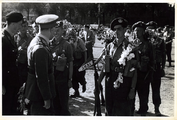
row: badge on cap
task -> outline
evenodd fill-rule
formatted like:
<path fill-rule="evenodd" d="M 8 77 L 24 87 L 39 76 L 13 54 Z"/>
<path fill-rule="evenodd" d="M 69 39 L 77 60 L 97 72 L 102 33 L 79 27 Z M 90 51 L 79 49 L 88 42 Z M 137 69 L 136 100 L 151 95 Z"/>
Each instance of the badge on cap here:
<path fill-rule="evenodd" d="M 121 23 L 124 21 L 122 19 L 118 19 L 118 22 Z"/>

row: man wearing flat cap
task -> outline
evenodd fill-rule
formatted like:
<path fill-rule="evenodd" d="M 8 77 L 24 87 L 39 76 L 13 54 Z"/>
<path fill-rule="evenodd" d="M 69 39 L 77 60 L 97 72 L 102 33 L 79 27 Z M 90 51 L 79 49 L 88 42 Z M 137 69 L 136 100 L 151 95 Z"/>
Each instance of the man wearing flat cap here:
<path fill-rule="evenodd" d="M 152 44 L 148 41 L 145 35 L 145 31 L 146 27 L 145 23 L 143 21 L 139 21 L 135 23 L 134 23 L 132 27 L 134 35 L 142 42 L 139 46 L 138 50 L 137 51 L 137 57 L 139 58 L 138 62 L 137 75 L 137 81 L 136 90 L 138 94 L 139 100 L 139 111 L 138 109 L 137 114 L 140 114 L 141 116 L 145 116 L 147 112 L 148 108 L 148 104 L 149 88 L 150 82 L 152 79 L 154 64 L 154 57 Z"/>
<path fill-rule="evenodd" d="M 56 32 L 56 28 L 54 28 L 58 25 L 56 23 L 59 17 L 57 15 L 51 14 L 48 14 L 40 16 L 36 19 L 36 22 L 39 26 L 39 33 L 34 37 L 29 46 L 27 51 L 28 65 L 29 68 L 27 81 L 26 84 L 25 97 L 30 100 L 31 105 L 30 110 L 30 114 L 35 115 L 53 115 L 54 113 L 53 103 L 53 99 L 55 96 L 55 85 L 53 73 L 53 66 L 52 57 L 49 46 L 49 40 L 52 39 Z"/>
<path fill-rule="evenodd" d="M 6 16 L 6 26 L 3 31 L 2 36 L 2 95 L 3 93 L 2 100 L 2 114 L 5 115 L 11 115 L 18 114 L 16 110 L 17 108 L 17 94 L 20 87 L 20 85 L 18 77 L 18 70 L 16 65 L 17 53 L 17 46 L 14 40 L 14 35 L 17 33 L 21 26 L 21 24 L 23 20 L 23 16 L 21 13 L 15 11 L 8 13 Z"/>
<path fill-rule="evenodd" d="M 110 72 L 107 72 L 106 75 L 105 91 L 106 107 L 106 115 L 109 116 L 130 116 L 131 114 L 131 109 L 130 100 L 134 98 L 134 93 L 136 81 L 133 80 L 132 77 L 133 76 L 129 77 L 122 75 L 123 81 L 124 82 L 115 82 L 118 78 L 120 72 L 121 74 L 124 70 L 124 68 L 118 61 L 121 57 L 122 51 L 123 53 L 123 48 L 127 49 L 126 48 L 128 45 L 128 41 L 125 37 L 124 35 L 126 31 L 127 24 L 127 20 L 121 17 L 115 19 L 111 22 L 110 26 L 112 30 L 116 31 L 116 37 L 112 43 L 108 44 L 107 48 L 108 56 L 109 54 L 111 58 L 110 61 Z M 114 87 L 117 86 L 119 87 Z"/>

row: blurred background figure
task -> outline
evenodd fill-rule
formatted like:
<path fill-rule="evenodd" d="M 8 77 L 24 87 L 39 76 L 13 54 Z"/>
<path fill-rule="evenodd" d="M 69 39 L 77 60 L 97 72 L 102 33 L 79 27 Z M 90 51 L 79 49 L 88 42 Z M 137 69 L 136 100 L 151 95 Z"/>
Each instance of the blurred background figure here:
<path fill-rule="evenodd" d="M 166 25 L 164 28 L 164 34 L 163 34 L 166 46 L 166 52 L 167 60 L 169 64 L 169 67 L 173 66 L 171 64 L 172 61 L 171 56 L 172 45 L 173 39 L 173 35 L 170 31 L 170 29 L 169 25 Z"/>
<path fill-rule="evenodd" d="M 85 92 L 86 91 L 86 87 L 85 72 L 87 71 L 83 71 L 79 72 L 78 70 L 85 61 L 86 63 L 87 57 L 87 50 L 83 40 L 79 37 L 76 34 L 75 30 L 71 29 L 73 30 L 68 30 L 66 34 L 68 34 L 69 38 L 68 38 L 73 47 L 73 55 L 74 59 L 73 64 L 73 74 L 72 81 L 73 89 L 75 90 L 74 95 L 71 95 L 71 97 L 78 97 L 80 96 L 79 89 L 79 82 L 82 86 L 82 92 Z"/>
<path fill-rule="evenodd" d="M 93 59 L 93 46 L 95 42 L 95 37 L 93 33 L 94 32 L 89 29 L 90 26 L 88 25 L 83 26 L 85 27 L 86 35 L 85 42 L 87 50 L 87 57 L 89 60 Z"/>
<path fill-rule="evenodd" d="M 34 22 L 31 26 L 32 26 L 32 34 L 35 38 L 36 35 L 39 31 L 38 25 Z"/>
<path fill-rule="evenodd" d="M 163 72 L 165 68 L 165 61 L 166 56 L 165 51 L 165 45 L 164 41 L 162 37 L 162 33 L 161 28 L 157 28 L 157 23 L 153 21 L 151 21 L 146 24 L 146 30 L 150 30 L 154 33 L 148 36 L 148 40 L 150 41 L 153 46 L 154 54 L 155 58 L 154 67 L 153 79 L 150 81 L 152 89 L 152 99 L 154 106 L 154 111 L 156 116 L 161 116 L 160 110 L 159 109 L 161 102 L 160 90 L 161 84 L 161 77 L 165 76 Z"/>
<path fill-rule="evenodd" d="M 80 32 L 79 30 L 79 37 L 85 42 L 86 35 L 86 31 L 84 31 L 84 28 L 81 28 Z"/>

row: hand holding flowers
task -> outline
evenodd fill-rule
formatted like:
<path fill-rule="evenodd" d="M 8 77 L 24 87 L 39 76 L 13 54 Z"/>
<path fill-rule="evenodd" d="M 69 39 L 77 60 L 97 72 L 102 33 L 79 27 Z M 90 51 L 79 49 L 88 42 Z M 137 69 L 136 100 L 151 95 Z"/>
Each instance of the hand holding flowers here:
<path fill-rule="evenodd" d="M 129 42 L 129 43 L 125 49 L 125 45 L 121 46 L 123 47 L 123 50 L 121 56 L 118 60 L 117 63 L 118 61 L 119 65 L 123 65 L 123 67 L 125 67 L 127 62 L 133 59 L 134 57 L 135 59 L 135 55 L 136 54 L 132 53 L 134 49 L 135 49 L 141 44 L 140 40 L 136 37 L 133 36 L 133 34 L 129 34 L 129 36 L 127 36 L 127 38 Z M 123 74 L 124 73 L 120 72 L 119 71 L 117 79 L 114 83 L 114 87 L 115 89 L 119 88 L 121 84 L 119 83 L 123 83 Z M 135 70 L 134 66 L 133 68 L 127 69 L 132 72 L 133 71 Z"/>

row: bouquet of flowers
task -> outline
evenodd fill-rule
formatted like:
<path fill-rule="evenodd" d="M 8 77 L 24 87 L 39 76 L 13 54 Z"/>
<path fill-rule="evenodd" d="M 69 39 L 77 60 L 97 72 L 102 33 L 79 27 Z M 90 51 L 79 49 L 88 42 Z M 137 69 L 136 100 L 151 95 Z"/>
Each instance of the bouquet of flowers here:
<path fill-rule="evenodd" d="M 129 43 L 128 45 L 125 49 L 125 45 L 122 46 L 123 50 L 121 56 L 117 62 L 124 67 L 126 66 L 126 63 L 134 58 L 135 58 L 135 54 L 133 53 L 132 53 L 134 49 L 136 49 L 141 43 L 139 39 L 133 35 L 133 33 L 129 34 L 128 38 L 127 36 Z M 114 83 L 114 88 L 118 88 L 120 85 L 120 83 L 123 83 L 123 73 L 119 72 L 117 79 Z M 132 68 L 128 70 L 133 71 L 136 69 L 132 67 Z"/>
<path fill-rule="evenodd" d="M 109 28 L 103 31 L 98 34 L 97 33 L 98 37 L 99 40 L 104 40 L 105 43 L 109 43 L 113 41 L 115 37 L 115 31 L 113 31 Z"/>
<path fill-rule="evenodd" d="M 17 108 L 18 111 L 23 112 L 24 115 L 27 115 L 28 111 L 28 108 L 26 106 L 29 102 L 30 101 L 26 98 L 25 98 L 24 94 L 25 86 L 25 82 L 22 87 L 19 89 L 18 96 L 18 101 L 16 101 L 20 104 L 19 105 Z"/>
<path fill-rule="evenodd" d="M 153 45 L 160 45 L 162 41 L 163 38 L 162 38 L 158 32 L 154 30 L 149 29 L 145 31 L 145 33 L 147 37 L 147 38 L 152 44 Z"/>
<path fill-rule="evenodd" d="M 66 30 L 69 28 L 73 28 L 73 25 L 65 19 L 66 20 L 62 20 L 65 31 Z"/>

